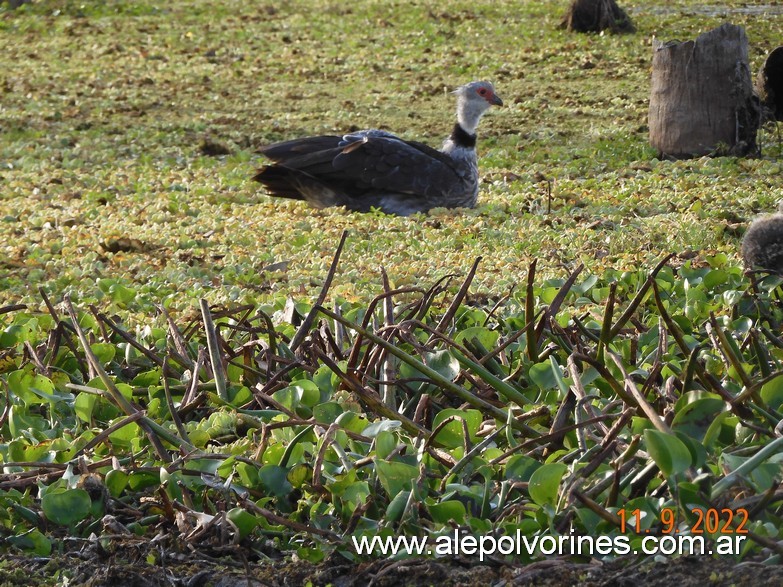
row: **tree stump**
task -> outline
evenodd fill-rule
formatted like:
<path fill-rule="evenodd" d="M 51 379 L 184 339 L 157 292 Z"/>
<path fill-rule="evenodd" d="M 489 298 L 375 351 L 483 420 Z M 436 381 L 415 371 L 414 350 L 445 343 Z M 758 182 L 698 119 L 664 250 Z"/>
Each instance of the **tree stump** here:
<path fill-rule="evenodd" d="M 728 24 L 723 25 L 698 37 L 695 41 L 665 43 L 654 41 L 653 52 L 649 128 L 650 143 L 663 157 L 680 158 L 708 155 L 745 155 L 757 153 L 756 135 L 760 120 L 760 111 L 758 99 L 753 92 L 749 65 L 747 37 L 742 27 Z"/>
<path fill-rule="evenodd" d="M 757 76 L 755 88 L 761 103 L 763 117 L 767 120 L 783 120 L 783 46 L 776 48 L 768 55 Z"/>
<path fill-rule="evenodd" d="M 635 32 L 635 27 L 625 11 L 618 6 L 615 0 L 574 0 L 561 21 L 560 27 L 572 32 L 600 32 L 608 30 L 613 33 L 630 33 Z"/>

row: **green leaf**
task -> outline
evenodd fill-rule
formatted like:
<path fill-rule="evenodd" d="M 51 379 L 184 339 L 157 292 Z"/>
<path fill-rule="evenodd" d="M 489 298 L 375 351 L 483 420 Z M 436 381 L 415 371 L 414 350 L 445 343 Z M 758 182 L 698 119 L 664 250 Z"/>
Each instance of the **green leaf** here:
<path fill-rule="evenodd" d="M 465 445 L 465 441 L 462 421 L 464 419 L 469 436 L 469 441 L 474 442 L 478 440 L 477 433 L 483 420 L 483 417 L 480 411 L 473 409 L 463 410 L 448 408 L 440 411 L 433 420 L 433 429 L 449 417 L 455 416 L 458 418 L 448 423 L 440 430 L 435 438 L 438 442 L 449 448 L 457 448 Z"/>
<path fill-rule="evenodd" d="M 259 468 L 249 463 L 239 461 L 235 463 L 235 468 L 240 484 L 246 488 L 251 489 L 255 488 L 259 481 L 258 469 Z"/>
<path fill-rule="evenodd" d="M 311 466 L 306 463 L 300 463 L 293 466 L 287 474 L 287 478 L 293 487 L 300 488 L 307 482 L 312 479 L 313 471 Z"/>
<path fill-rule="evenodd" d="M 690 453 L 692 466 L 699 468 L 706 462 L 707 456 L 707 451 L 702 443 L 688 435 L 678 430 L 673 431 L 677 437 L 686 447 Z"/>
<path fill-rule="evenodd" d="M 316 383 L 307 379 L 301 379 L 296 381 L 292 387 L 297 390 L 301 404 L 311 408 L 320 402 L 321 397 L 321 393 Z"/>
<path fill-rule="evenodd" d="M 337 418 L 336 423 L 342 428 L 351 432 L 360 433 L 368 426 L 368 422 L 366 419 L 355 412 L 351 411 L 348 411 L 343 413 Z"/>
<path fill-rule="evenodd" d="M 681 473 L 691 466 L 693 462 L 691 453 L 684 443 L 673 434 L 668 434 L 657 430 L 647 429 L 644 433 L 645 442 L 647 446 L 647 451 L 656 464 L 666 477 L 670 477 L 674 474 Z"/>
<path fill-rule="evenodd" d="M 343 487 L 343 491 L 338 495 L 349 512 L 355 511 L 359 506 L 363 505 L 371 493 L 368 483 L 364 481 L 357 481 L 353 483 L 347 484 Z"/>
<path fill-rule="evenodd" d="M 100 397 L 91 393 L 81 392 L 75 397 L 74 408 L 76 416 L 83 422 L 87 424 L 91 423 L 93 413 L 96 403 Z"/>
<path fill-rule="evenodd" d="M 710 427 L 719 413 L 726 410 L 726 404 L 722 399 L 715 397 L 702 397 L 679 408 L 676 413 L 671 426 L 674 431 L 680 431 L 697 440 L 702 440 Z"/>
<path fill-rule="evenodd" d="M 341 405 L 337 402 L 333 401 L 328 401 L 314 406 L 312 412 L 315 419 L 318 423 L 325 424 L 330 424 L 336 421 L 337 419 L 344 411 Z"/>
<path fill-rule="evenodd" d="M 304 560 L 312 564 L 317 564 L 324 560 L 327 554 L 327 549 L 317 547 L 311 548 L 303 547 L 299 547 L 296 552 L 299 559 Z M 306 585 L 312 585 L 312 583 L 307 583 Z"/>
<path fill-rule="evenodd" d="M 476 338 L 483 348 L 489 350 L 493 349 L 497 346 L 500 335 L 498 331 L 483 327 L 475 326 L 460 330 L 454 337 L 454 341 L 458 344 L 464 344 L 466 340 L 469 344 Z"/>
<path fill-rule="evenodd" d="M 467 512 L 465 506 L 462 502 L 455 500 L 448 500 L 443 502 L 430 505 L 427 509 L 434 521 L 443 524 L 447 524 L 453 521 L 458 524 L 464 524 Z"/>
<path fill-rule="evenodd" d="M 96 356 L 96 357 L 100 363 L 105 364 L 113 360 L 117 349 L 114 344 L 106 343 L 95 343 L 90 346 L 90 348 Z"/>
<path fill-rule="evenodd" d="M 783 403 L 783 375 L 779 375 L 766 383 L 761 387 L 760 394 L 769 409 L 778 411 Z"/>
<path fill-rule="evenodd" d="M 385 512 L 385 519 L 391 522 L 399 521 L 403 514 L 407 503 L 410 497 L 410 491 L 401 491 L 393 495 Z"/>
<path fill-rule="evenodd" d="M 251 390 L 245 386 L 230 386 L 227 391 L 228 393 L 228 400 L 231 405 L 236 406 L 241 406 L 247 404 L 253 397 Z"/>
<path fill-rule="evenodd" d="M 404 463 L 394 461 L 390 462 L 376 460 L 375 465 L 378 477 L 387 494 L 392 498 L 404 490 L 410 490 L 412 481 L 417 477 L 419 472 L 418 467 Z"/>
<path fill-rule="evenodd" d="M 18 437 L 26 432 L 41 431 L 49 429 L 47 421 L 42 417 L 34 414 L 29 414 L 25 407 L 17 405 L 13 405 L 9 411 L 9 417 L 8 422 L 9 428 L 13 437 Z"/>
<path fill-rule="evenodd" d="M 22 440 L 12 440 L 8 445 L 8 452 L 11 462 L 52 462 L 54 457 L 53 452 L 51 455 L 51 443 L 48 442 L 31 445 L 27 442 Z"/>
<path fill-rule="evenodd" d="M 531 365 L 528 374 L 529 378 L 543 391 L 558 388 L 558 382 L 552 370 L 551 362 L 547 361 Z"/>
<path fill-rule="evenodd" d="M 21 369 L 11 372 L 8 376 L 7 380 L 8 386 L 12 393 L 28 405 L 33 404 L 43 404 L 51 401 L 48 396 L 53 396 L 55 389 L 52 381 L 48 378 L 38 374 L 34 374 L 27 369 Z M 43 393 L 35 393 L 35 389 Z"/>
<path fill-rule="evenodd" d="M 117 447 L 126 448 L 126 449 L 131 447 L 131 442 L 141 434 L 141 429 L 136 422 L 129 422 L 124 425 L 110 434 L 109 433 L 109 438 L 112 444 L 116 445 Z"/>
<path fill-rule="evenodd" d="M 397 447 L 398 443 L 397 436 L 392 432 L 385 430 L 378 433 L 375 439 L 376 447 L 376 455 L 378 459 L 385 459 Z"/>
<path fill-rule="evenodd" d="M 104 482 L 111 496 L 115 498 L 119 497 L 127 486 L 129 479 L 129 475 L 123 471 L 118 469 L 113 469 L 106 473 Z"/>
<path fill-rule="evenodd" d="M 729 444 L 734 440 L 735 432 L 735 427 L 729 425 L 725 422 L 734 418 L 734 415 L 728 411 L 719 413 L 710 425 L 705 433 L 703 441 L 704 446 L 711 449 L 719 440 L 723 440 L 723 437 L 729 437 L 725 439 L 725 444 Z"/>
<path fill-rule="evenodd" d="M 270 464 L 262 467 L 258 470 L 258 478 L 261 485 L 264 489 L 279 498 L 285 497 L 289 495 L 293 489 L 293 487 L 287 478 L 287 469 L 279 466 Z"/>
<path fill-rule="evenodd" d="M 128 480 L 128 487 L 134 491 L 139 491 L 148 487 L 159 486 L 160 484 L 160 474 L 147 471 L 135 471 L 130 474 Z"/>
<path fill-rule="evenodd" d="M 429 367 L 445 378 L 452 381 L 456 379 L 460 372 L 460 365 L 456 358 L 447 350 L 443 350 L 430 353 L 423 353 L 424 363 Z"/>
<path fill-rule="evenodd" d="M 236 507 L 227 512 L 226 516 L 237 528 L 240 540 L 246 538 L 259 524 L 259 519 L 242 508 Z"/>
<path fill-rule="evenodd" d="M 315 383 L 309 380 L 298 380 L 296 383 L 277 391 L 273 395 L 274 399 L 290 410 L 296 410 L 299 406 L 310 407 L 315 406 L 320 400 L 321 395 L 320 391 Z"/>
<path fill-rule="evenodd" d="M 536 504 L 554 506 L 557 501 L 561 481 L 568 468 L 564 463 L 549 463 L 543 465 L 534 471 L 530 477 L 528 489 L 531 498 Z"/>
<path fill-rule="evenodd" d="M 65 526 L 71 526 L 87 517 L 91 511 L 92 503 L 89 494 L 84 489 L 67 489 L 51 492 L 47 492 L 43 497 L 41 501 L 43 512 L 47 519 L 57 524 Z"/>
<path fill-rule="evenodd" d="M 511 480 L 516 480 L 524 482 L 528 482 L 533 473 L 543 465 L 540 462 L 526 455 L 514 455 L 507 461 L 505 469 L 505 478 Z"/>
<path fill-rule="evenodd" d="M 8 543 L 20 549 L 29 551 L 39 556 L 47 557 L 51 554 L 52 548 L 51 540 L 43 534 L 38 529 L 34 528 L 24 533 L 14 536 L 8 536 L 6 539 Z"/>
<path fill-rule="evenodd" d="M 373 438 L 382 432 L 392 432 L 401 429 L 401 422 L 398 420 L 393 420 L 383 419 L 369 425 L 362 431 L 362 435 Z"/>

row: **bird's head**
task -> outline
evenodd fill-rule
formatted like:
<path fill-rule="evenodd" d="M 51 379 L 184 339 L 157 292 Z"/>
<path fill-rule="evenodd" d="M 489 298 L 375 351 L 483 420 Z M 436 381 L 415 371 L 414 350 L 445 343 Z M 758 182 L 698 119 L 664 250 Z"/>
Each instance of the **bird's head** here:
<path fill-rule="evenodd" d="M 460 87 L 453 92 L 457 97 L 457 114 L 459 122 L 466 131 L 473 134 L 481 116 L 489 107 L 494 105 L 499 106 L 503 105 L 502 99 L 496 94 L 492 83 L 485 81 L 474 81 Z"/>
<path fill-rule="evenodd" d="M 502 99 L 497 95 L 491 82 L 485 81 L 474 81 L 458 88 L 454 93 L 463 99 L 470 102 L 474 101 L 479 104 L 483 102 L 486 104 L 485 109 L 492 105 L 501 106 L 503 105 Z"/>

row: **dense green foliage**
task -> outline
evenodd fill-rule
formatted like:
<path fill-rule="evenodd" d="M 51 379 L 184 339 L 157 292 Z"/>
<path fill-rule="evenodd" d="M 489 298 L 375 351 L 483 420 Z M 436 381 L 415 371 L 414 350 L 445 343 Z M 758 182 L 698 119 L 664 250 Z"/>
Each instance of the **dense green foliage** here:
<path fill-rule="evenodd" d="M 754 68 L 779 41 L 780 14 L 761 19 L 752 8 L 727 11 L 704 4 L 638 2 L 630 12 L 640 32 L 627 36 L 573 36 L 555 28 L 563 7 L 553 2 L 309 3 L 272 4 L 205 2 L 36 2 L 13 12 L 0 8 L 0 130 L 0 395 L 4 401 L 0 418 L 0 526 L 6 549 L 45 555 L 67 546 L 56 539 L 98 536 L 103 549 L 119 548 L 125 535 L 152 538 L 160 529 L 200 548 L 242 543 L 258 556 L 281 551 L 318 561 L 332 551 L 356 558 L 349 536 L 449 535 L 458 527 L 471 534 L 620 536 L 620 516 L 639 509 L 639 529 L 660 531 L 670 510 L 683 533 L 696 523 L 696 509 L 746 508 L 750 513 L 742 556 L 778 556 L 781 405 L 783 401 L 780 280 L 768 276 L 754 283 L 739 268 L 737 247 L 742 225 L 759 211 L 772 209 L 782 184 L 779 144 L 772 128 L 759 133 L 764 157 L 658 161 L 647 145 L 645 127 L 651 36 L 688 39 L 728 18 L 749 30 Z M 437 144 L 451 126 L 451 99 L 444 90 L 474 78 L 491 78 L 508 106 L 484 118 L 479 139 L 483 180 L 479 208 L 404 218 L 309 209 L 299 202 L 272 201 L 248 181 L 256 164 L 255 145 L 292 136 L 378 126 Z M 344 229 L 350 229 L 330 287 L 322 287 Z M 625 528 L 634 546 L 643 538 Z M 463 278 L 480 255 L 478 271 Z"/>
<path fill-rule="evenodd" d="M 701 527 L 698 511 L 746 511 L 722 532 L 746 531 L 742 555 L 778 549 L 780 452 L 777 429 L 783 402 L 783 344 L 776 335 L 783 317 L 778 279 L 768 278 L 752 286 L 719 255 L 710 267 L 646 272 L 607 273 L 601 279 L 576 271 L 566 280 L 536 282 L 533 264 L 524 291 L 502 300 L 492 311 L 464 303 L 470 276 L 454 299 L 438 284 L 400 304 L 391 290 L 367 306 L 340 301 L 333 308 L 252 306 L 212 312 L 204 301 L 201 320 L 128 334 L 120 323 L 96 309 L 80 314 L 66 301 L 66 317 L 11 310 L 4 317 L 2 382 L 8 400 L 2 417 L 2 519 L 9 546 L 49 555 L 56 535 L 102 533 L 106 549 L 123 535 L 177 528 L 184 540 L 204 547 L 243 541 L 260 556 L 269 545 L 317 561 L 334 549 L 352 559 L 357 556 L 349 537 L 452 535 L 455 527 L 480 535 L 625 535 L 635 549 L 650 530 L 667 533 Z"/>

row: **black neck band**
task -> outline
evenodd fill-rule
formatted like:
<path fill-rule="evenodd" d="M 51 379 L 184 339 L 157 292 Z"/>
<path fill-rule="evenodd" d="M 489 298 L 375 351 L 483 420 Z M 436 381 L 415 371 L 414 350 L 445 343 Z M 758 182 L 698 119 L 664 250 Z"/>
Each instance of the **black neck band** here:
<path fill-rule="evenodd" d="M 476 144 L 476 135 L 470 134 L 463 129 L 459 123 L 456 123 L 450 137 L 451 141 L 457 146 L 467 148 L 474 148 Z"/>

